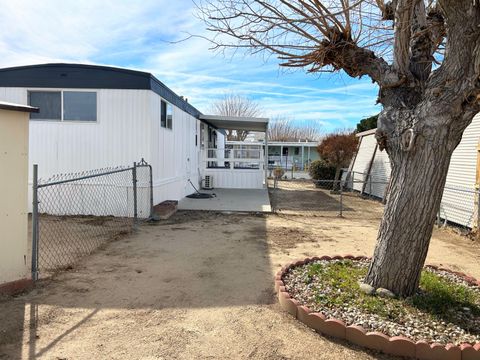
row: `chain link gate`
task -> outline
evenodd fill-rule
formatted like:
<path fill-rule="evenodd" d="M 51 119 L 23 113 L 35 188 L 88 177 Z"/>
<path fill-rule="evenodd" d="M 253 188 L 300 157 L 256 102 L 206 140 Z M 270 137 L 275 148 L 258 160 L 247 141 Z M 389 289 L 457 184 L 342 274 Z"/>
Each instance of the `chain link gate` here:
<path fill-rule="evenodd" d="M 107 168 L 76 173 L 55 175 L 45 181 L 38 179 L 38 166 L 34 164 L 33 173 L 32 220 L 32 252 L 31 265 L 32 279 L 37 281 L 40 272 L 43 277 L 69 268 L 81 258 L 90 253 L 102 244 L 128 233 L 142 220 L 152 218 L 153 212 L 152 167 L 142 159 L 140 163 L 135 163 L 130 167 Z"/>

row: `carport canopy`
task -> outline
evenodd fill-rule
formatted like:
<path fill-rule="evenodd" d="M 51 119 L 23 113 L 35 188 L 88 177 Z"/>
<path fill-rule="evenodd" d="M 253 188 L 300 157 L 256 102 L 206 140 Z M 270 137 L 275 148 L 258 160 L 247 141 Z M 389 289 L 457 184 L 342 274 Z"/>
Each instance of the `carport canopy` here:
<path fill-rule="evenodd" d="M 234 130 L 256 131 L 259 132 L 267 132 L 269 119 L 267 118 L 245 117 L 226 116 L 216 115 L 200 115 L 200 120 L 203 120 L 208 123 L 219 129 Z"/>

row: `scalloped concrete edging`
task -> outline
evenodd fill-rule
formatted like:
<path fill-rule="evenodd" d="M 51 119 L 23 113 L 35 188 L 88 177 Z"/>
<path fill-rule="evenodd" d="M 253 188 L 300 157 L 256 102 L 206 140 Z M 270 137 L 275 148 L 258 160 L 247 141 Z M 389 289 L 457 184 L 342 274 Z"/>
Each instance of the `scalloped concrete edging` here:
<path fill-rule="evenodd" d="M 388 354 L 424 360 L 480 360 L 480 342 L 474 345 L 464 344 L 457 346 L 453 344 L 444 345 L 435 343 L 430 344 L 425 341 L 419 341 L 415 342 L 406 337 L 400 336 L 391 337 L 379 332 L 368 332 L 361 326 L 348 326 L 341 320 L 334 318 L 327 319 L 322 312 L 315 313 L 307 307 L 302 305 L 287 293 L 282 277 L 291 268 L 318 260 L 332 260 L 339 259 L 366 260 L 371 258 L 364 256 L 358 256 L 346 255 L 344 256 L 327 256 L 307 258 L 290 263 L 282 267 L 275 277 L 275 290 L 278 295 L 279 302 L 282 308 L 307 326 L 319 333 L 348 341 L 356 345 Z M 480 286 L 480 281 L 463 273 L 431 265 L 426 266 L 443 271 L 448 271 L 461 277 L 468 283 Z"/>

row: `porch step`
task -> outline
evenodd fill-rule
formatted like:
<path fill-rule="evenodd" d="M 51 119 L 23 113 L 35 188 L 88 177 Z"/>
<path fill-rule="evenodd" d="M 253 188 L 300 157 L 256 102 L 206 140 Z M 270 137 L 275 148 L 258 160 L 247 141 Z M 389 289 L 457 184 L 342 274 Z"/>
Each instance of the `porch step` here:
<path fill-rule="evenodd" d="M 161 203 L 154 206 L 153 216 L 154 220 L 165 220 L 171 217 L 172 215 L 176 213 L 178 204 L 178 201 L 174 200 L 166 200 Z"/>

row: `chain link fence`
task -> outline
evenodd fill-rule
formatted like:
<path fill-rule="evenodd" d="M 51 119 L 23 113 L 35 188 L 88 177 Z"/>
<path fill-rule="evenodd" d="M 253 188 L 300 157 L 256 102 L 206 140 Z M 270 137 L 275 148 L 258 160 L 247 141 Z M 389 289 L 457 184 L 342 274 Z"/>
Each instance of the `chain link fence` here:
<path fill-rule="evenodd" d="M 437 218 L 437 224 L 443 226 L 450 225 L 465 232 L 476 231 L 480 222 L 478 204 L 480 192 L 474 186 L 470 187 L 447 183 L 444 188 L 441 202 Z M 385 175 L 381 176 L 357 172 L 345 172 L 342 178 L 345 184 L 345 187 L 380 200 L 384 201 L 387 195 L 389 180 Z"/>
<path fill-rule="evenodd" d="M 384 202 L 388 193 L 389 179 L 381 178 L 356 172 L 345 172 L 339 181 L 330 180 L 292 179 L 283 177 L 279 179 L 269 179 L 269 187 L 272 211 L 278 214 L 330 217 L 337 216 L 370 220 L 380 219 L 383 213 Z M 479 190 L 462 187 L 456 187 L 447 185 L 444 189 L 442 200 L 437 218 L 437 224 L 443 226 L 449 225 L 466 232 L 476 230 L 480 221 L 478 207 L 480 196 Z"/>
<path fill-rule="evenodd" d="M 467 231 L 474 230 L 478 232 L 478 225 L 480 222 L 478 208 L 478 204 L 480 192 L 475 189 L 471 189 L 464 187 L 455 187 L 447 185 L 444 190 L 437 220 L 438 225 L 441 226 L 453 225 Z"/>
<path fill-rule="evenodd" d="M 135 163 L 130 167 L 107 168 L 75 173 L 56 175 L 46 180 L 38 179 L 38 168 L 34 165 L 33 182 L 32 240 L 32 277 L 35 281 L 39 276 L 46 277 L 58 271 L 68 269 L 81 258 L 105 243 L 130 232 L 140 220 L 150 218 L 153 210 L 152 177 L 152 167 L 143 160 L 139 163 Z"/>
<path fill-rule="evenodd" d="M 383 211 L 383 204 L 374 197 L 359 192 L 354 189 L 347 187 L 345 181 L 301 179 L 269 179 L 269 190 L 272 209 L 274 213 L 286 215 L 296 215 L 314 217 L 334 217 L 343 216 L 351 218 L 366 219 L 380 219 Z"/>

